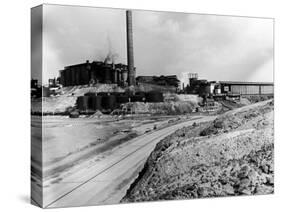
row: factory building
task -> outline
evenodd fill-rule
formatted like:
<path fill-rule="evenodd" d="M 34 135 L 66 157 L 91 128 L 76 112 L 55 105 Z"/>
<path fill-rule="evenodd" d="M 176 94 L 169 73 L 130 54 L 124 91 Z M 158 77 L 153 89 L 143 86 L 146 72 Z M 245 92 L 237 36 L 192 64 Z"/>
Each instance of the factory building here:
<path fill-rule="evenodd" d="M 244 95 L 273 95 L 274 91 L 274 87 L 273 83 L 259 82 L 244 82 L 226 81 L 220 81 L 219 83 L 221 87 L 222 93 L 230 93 Z"/>
<path fill-rule="evenodd" d="M 129 102 L 163 102 L 164 98 L 163 93 L 155 91 L 153 92 L 139 92 L 132 95 L 124 93 L 100 93 L 90 93 L 92 92 L 87 93 L 83 96 L 79 96 L 76 103 L 77 105 L 77 109 L 81 112 L 91 113 L 91 112 L 99 110 L 103 112 L 103 113 L 107 113 L 111 112 L 115 109 L 119 108 L 122 104 Z"/>
<path fill-rule="evenodd" d="M 110 53 L 107 57 L 104 62 L 98 61 L 94 61 L 91 63 L 88 61 L 85 63 L 78 64 L 65 67 L 64 70 L 60 70 L 60 79 L 62 86 L 66 86 L 85 85 L 93 83 L 104 83 L 108 84 L 129 85 L 135 85 L 135 81 L 136 69 L 134 66 L 133 43 L 133 31 L 132 12 L 128 10 L 126 13 L 126 21 L 127 43 L 127 65 L 119 63 L 120 64 L 114 64 L 114 59 Z"/>
<path fill-rule="evenodd" d="M 110 63 L 105 60 L 104 62 L 98 61 L 94 61 L 91 63 L 88 61 L 85 63 L 78 64 L 65 67 L 64 70 L 60 70 L 60 79 L 62 86 L 66 86 L 85 85 L 93 83 L 102 83 L 124 85 L 128 82 L 128 69 L 126 65 L 120 63 L 118 64 Z"/>
<path fill-rule="evenodd" d="M 273 96 L 274 90 L 274 85 L 273 83 L 265 82 L 249 82 L 227 81 L 209 81 L 202 79 L 198 79 L 198 75 L 193 73 L 189 74 L 189 86 L 186 87 L 185 90 L 188 93 L 199 94 L 200 96 L 221 95 L 239 95 L 243 96 L 262 95 Z"/>
<path fill-rule="evenodd" d="M 157 85 L 162 86 L 172 86 L 178 88 L 180 83 L 176 75 L 168 75 L 164 76 L 162 75 L 160 76 L 138 76 L 136 79 L 137 83 L 145 83 Z"/>

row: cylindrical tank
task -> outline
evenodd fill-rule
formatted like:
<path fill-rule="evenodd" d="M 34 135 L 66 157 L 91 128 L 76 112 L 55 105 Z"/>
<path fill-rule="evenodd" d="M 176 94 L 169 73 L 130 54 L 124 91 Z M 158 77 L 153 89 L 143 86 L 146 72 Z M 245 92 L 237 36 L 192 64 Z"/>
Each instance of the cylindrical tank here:
<path fill-rule="evenodd" d="M 104 78 L 105 82 L 106 83 L 111 83 L 111 73 L 112 69 L 111 71 L 110 67 L 105 67 L 104 71 L 105 75 L 104 74 L 105 80 Z"/>
<path fill-rule="evenodd" d="M 136 92 L 135 95 L 138 95 L 145 96 L 146 93 L 142 91 L 138 92 Z"/>
<path fill-rule="evenodd" d="M 70 86 L 71 76 L 70 70 L 68 69 L 66 69 L 64 70 L 65 74 L 65 86 Z"/>
<path fill-rule="evenodd" d="M 87 92 L 89 93 L 85 93 L 84 96 L 97 96 L 97 93 L 93 92 Z"/>
<path fill-rule="evenodd" d="M 145 97 L 147 102 L 163 102 L 164 100 L 163 93 L 159 92 L 148 92 L 150 93 L 146 93 Z"/>
<path fill-rule="evenodd" d="M 75 77 L 75 70 L 73 67 L 71 70 L 70 68 L 71 76 L 71 86 L 74 86 L 76 82 L 75 79 L 76 75 Z"/>
<path fill-rule="evenodd" d="M 80 70 L 79 69 L 77 70 L 76 68 L 75 73 L 75 81 L 74 79 L 75 85 L 80 85 Z"/>
<path fill-rule="evenodd" d="M 128 76 L 128 72 L 125 70 L 123 70 L 122 73 L 122 82 L 127 82 Z"/>
<path fill-rule="evenodd" d="M 112 110 L 116 108 L 116 96 L 114 95 L 109 95 L 107 96 L 102 96 L 102 108 L 105 109 L 110 109 Z"/>
<path fill-rule="evenodd" d="M 111 94 L 108 92 L 100 92 L 96 94 L 99 96 L 109 96 Z"/>
<path fill-rule="evenodd" d="M 121 81 L 121 77 L 122 79 L 121 74 L 121 70 L 119 69 L 115 69 L 117 77 L 117 83 L 120 83 Z"/>
<path fill-rule="evenodd" d="M 146 98 L 145 99 L 145 95 L 134 95 L 132 96 L 131 97 L 131 102 L 145 102 Z"/>
<path fill-rule="evenodd" d="M 77 109 L 81 111 L 85 111 L 89 109 L 89 96 L 79 96 L 77 99 Z"/>
<path fill-rule="evenodd" d="M 63 86 L 65 86 L 65 74 L 64 70 L 61 70 L 60 73 L 60 84 Z"/>
<path fill-rule="evenodd" d="M 80 72 L 81 72 L 80 75 L 80 80 L 81 84 L 88 84 L 89 80 L 90 82 L 89 70 L 84 68 L 85 69 L 81 69 Z"/>
<path fill-rule="evenodd" d="M 118 81 L 118 73 L 116 69 L 112 69 L 113 75 L 113 83 L 117 83 Z"/>
<path fill-rule="evenodd" d="M 125 95 L 119 95 L 121 96 L 117 96 L 117 103 L 119 103 L 120 104 L 129 102 L 129 98 L 130 100 L 129 96 Z"/>
<path fill-rule="evenodd" d="M 89 96 L 89 100 L 88 105 L 89 103 L 89 109 L 93 110 L 97 111 L 95 110 L 101 110 L 102 108 L 102 104 L 101 106 L 102 101 L 102 97 L 100 96 Z"/>

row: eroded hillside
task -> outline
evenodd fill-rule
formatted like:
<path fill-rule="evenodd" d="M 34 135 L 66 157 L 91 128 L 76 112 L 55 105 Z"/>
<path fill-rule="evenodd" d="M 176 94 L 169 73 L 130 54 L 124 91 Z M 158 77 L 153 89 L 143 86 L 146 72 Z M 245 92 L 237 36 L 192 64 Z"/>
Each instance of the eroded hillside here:
<path fill-rule="evenodd" d="M 230 111 L 217 117 L 213 122 L 205 123 L 184 128 L 167 137 L 158 143 L 154 151 L 152 152 L 139 176 L 131 186 L 122 202 L 148 201 L 178 199 L 241 195 L 262 194 L 269 194 L 274 192 L 274 176 L 273 153 L 274 151 L 273 136 L 273 100 L 270 100 L 250 105 Z"/>

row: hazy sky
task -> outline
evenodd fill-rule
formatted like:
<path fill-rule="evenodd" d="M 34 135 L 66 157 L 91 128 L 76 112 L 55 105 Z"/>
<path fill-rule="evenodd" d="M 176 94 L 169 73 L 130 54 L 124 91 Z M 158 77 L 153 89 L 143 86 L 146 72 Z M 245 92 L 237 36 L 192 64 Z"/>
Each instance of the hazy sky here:
<path fill-rule="evenodd" d="M 133 17 L 134 55 L 137 75 L 166 75 L 175 74 L 183 81 L 187 81 L 187 72 L 198 73 L 200 78 L 211 80 L 232 80 L 255 81 L 273 81 L 273 19 L 267 19 L 223 16 L 160 12 L 133 10 Z M 116 62 L 126 63 L 126 41 L 125 10 L 83 7 L 44 5 L 44 17 L 43 73 L 44 83 L 51 77 L 58 76 L 58 71 L 71 64 L 82 63 L 88 60 L 103 60 L 109 51 L 117 55 Z"/>

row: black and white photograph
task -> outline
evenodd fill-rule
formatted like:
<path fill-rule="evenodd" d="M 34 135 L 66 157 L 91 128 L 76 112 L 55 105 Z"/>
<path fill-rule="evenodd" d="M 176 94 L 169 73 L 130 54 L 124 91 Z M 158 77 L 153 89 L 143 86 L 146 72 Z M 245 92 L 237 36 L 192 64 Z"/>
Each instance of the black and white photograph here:
<path fill-rule="evenodd" d="M 154 201 L 185 200 L 208 198 L 245 196 L 274 194 L 274 18 L 142 10 L 44 4 L 31 9 L 31 160 L 31 203 L 43 208 L 52 208 L 119 204 Z"/>

